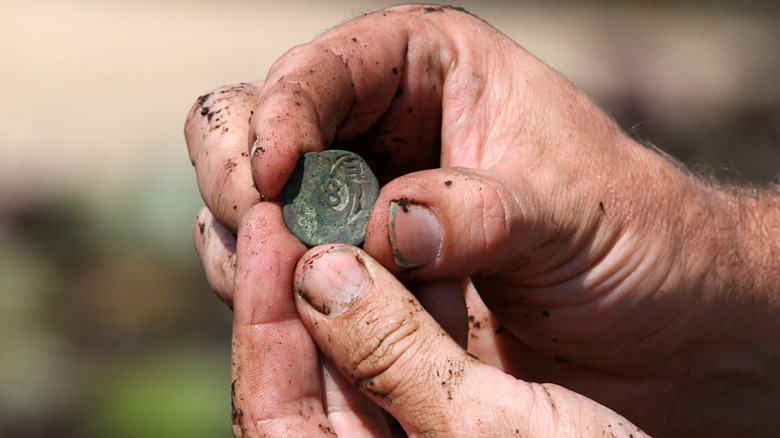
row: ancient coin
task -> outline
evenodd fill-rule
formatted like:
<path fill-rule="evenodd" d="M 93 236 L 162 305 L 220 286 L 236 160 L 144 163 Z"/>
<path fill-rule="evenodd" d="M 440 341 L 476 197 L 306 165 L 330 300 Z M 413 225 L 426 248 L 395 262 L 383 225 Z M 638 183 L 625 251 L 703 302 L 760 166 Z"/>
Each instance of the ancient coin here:
<path fill-rule="evenodd" d="M 297 238 L 310 247 L 327 243 L 345 243 L 353 245 L 361 245 L 365 239 L 369 216 L 378 195 L 379 187 L 377 179 L 364 160 L 358 154 L 341 150 L 328 150 L 321 152 L 306 153 L 298 162 L 296 168 L 286 186 L 283 195 L 283 214 L 286 225 Z"/>

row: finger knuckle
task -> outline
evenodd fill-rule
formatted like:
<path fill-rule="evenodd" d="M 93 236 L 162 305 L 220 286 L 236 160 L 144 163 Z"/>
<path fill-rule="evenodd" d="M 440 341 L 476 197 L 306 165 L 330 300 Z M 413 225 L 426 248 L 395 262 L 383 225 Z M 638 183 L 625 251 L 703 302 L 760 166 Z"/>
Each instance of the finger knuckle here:
<path fill-rule="evenodd" d="M 419 342 L 419 325 L 414 318 L 384 318 L 373 320 L 365 320 L 363 323 L 370 332 L 368 339 L 375 340 L 368 345 L 364 351 L 356 351 L 356 360 L 353 367 L 353 374 L 356 384 L 368 392 L 386 399 L 392 399 L 398 396 L 404 381 L 415 373 L 414 366 L 416 362 L 412 356 L 420 348 L 414 348 L 415 344 Z"/>
<path fill-rule="evenodd" d="M 490 179 L 483 179 L 475 188 L 474 199 L 478 200 L 478 209 L 481 213 L 480 219 L 472 225 L 477 229 L 473 232 L 479 235 L 477 239 L 472 240 L 482 246 L 477 249 L 480 253 L 489 254 L 502 248 L 510 233 L 511 225 L 510 202 L 503 185 Z"/>

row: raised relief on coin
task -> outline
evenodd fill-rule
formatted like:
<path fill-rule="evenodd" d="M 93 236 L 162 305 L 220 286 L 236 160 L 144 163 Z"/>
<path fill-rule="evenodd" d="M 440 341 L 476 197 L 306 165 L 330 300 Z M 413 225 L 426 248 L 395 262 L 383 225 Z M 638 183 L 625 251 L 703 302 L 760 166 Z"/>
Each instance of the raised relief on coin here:
<path fill-rule="evenodd" d="M 365 239 L 369 216 L 378 195 L 379 187 L 377 179 L 364 160 L 358 154 L 341 150 L 328 150 L 321 152 L 308 152 L 300 159 L 290 179 L 285 187 L 283 198 L 283 214 L 286 225 L 297 238 L 310 247 L 327 243 L 345 243 L 353 245 L 361 245 Z"/>

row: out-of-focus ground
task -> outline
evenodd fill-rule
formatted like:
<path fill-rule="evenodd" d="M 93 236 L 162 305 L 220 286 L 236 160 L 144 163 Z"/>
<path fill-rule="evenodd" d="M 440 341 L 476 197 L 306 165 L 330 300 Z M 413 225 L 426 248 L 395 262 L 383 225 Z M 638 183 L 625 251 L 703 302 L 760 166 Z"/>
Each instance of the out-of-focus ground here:
<path fill-rule="evenodd" d="M 190 227 L 200 203 L 182 134 L 183 118 L 198 95 L 219 85 L 262 78 L 272 61 L 293 45 L 307 41 L 345 19 L 392 4 L 379 1 L 235 1 L 4 0 L 0 14 L 0 437 L 209 437 L 230 435 L 229 362 L 230 313 L 209 291 L 191 246 Z M 637 138 L 654 144 L 695 167 L 706 164 L 720 177 L 733 178 L 736 170 L 749 182 L 768 182 L 780 173 L 780 18 L 772 2 L 653 2 L 550 2 L 464 1 L 459 4 L 482 17 L 580 85 Z"/>

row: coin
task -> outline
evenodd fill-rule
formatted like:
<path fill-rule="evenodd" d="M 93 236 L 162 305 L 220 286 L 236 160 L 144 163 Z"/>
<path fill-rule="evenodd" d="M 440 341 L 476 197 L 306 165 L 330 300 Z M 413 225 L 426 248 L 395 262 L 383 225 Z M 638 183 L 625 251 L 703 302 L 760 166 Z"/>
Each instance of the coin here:
<path fill-rule="evenodd" d="M 379 187 L 377 179 L 365 161 L 358 154 L 341 150 L 328 150 L 321 152 L 309 152 L 299 159 L 296 168 L 284 189 L 283 200 L 283 214 L 286 225 L 299 240 L 310 247 L 328 243 L 344 243 L 357 246 L 362 244 L 365 239 L 369 217 L 378 195 Z"/>

